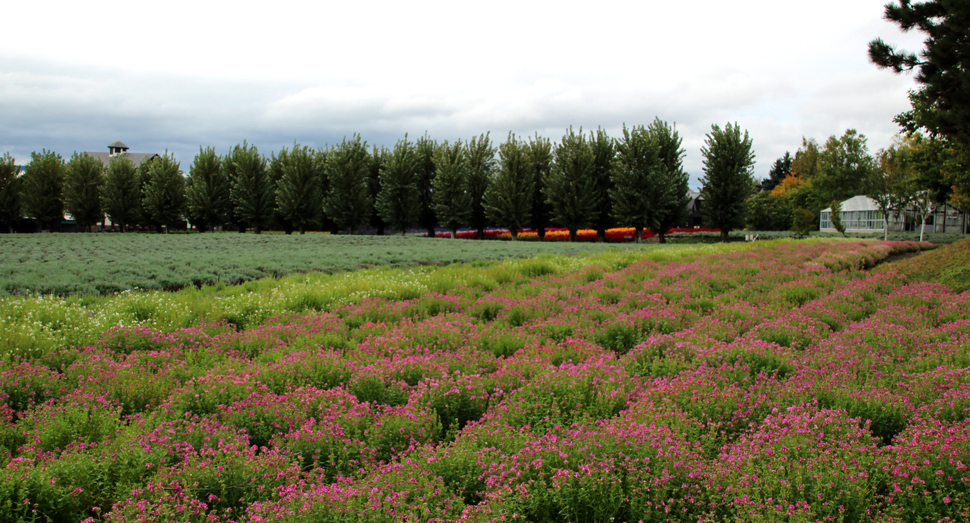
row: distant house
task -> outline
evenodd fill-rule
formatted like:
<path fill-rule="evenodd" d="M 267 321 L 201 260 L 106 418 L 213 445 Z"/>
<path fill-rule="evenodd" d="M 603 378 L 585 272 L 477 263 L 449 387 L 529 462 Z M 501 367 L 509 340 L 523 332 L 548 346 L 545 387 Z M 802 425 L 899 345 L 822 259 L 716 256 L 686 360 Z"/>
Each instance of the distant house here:
<path fill-rule="evenodd" d="M 107 146 L 109 150 L 107 153 L 103 152 L 85 152 L 86 155 L 97 158 L 105 165 L 108 165 L 111 159 L 120 155 L 124 154 L 137 166 L 141 164 L 145 161 L 160 156 L 155 153 L 129 153 L 129 147 L 120 141 L 117 141 Z"/>
<path fill-rule="evenodd" d="M 863 194 L 842 202 L 841 220 L 847 232 L 880 232 L 885 230 L 885 218 L 876 201 Z M 927 218 L 924 233 L 967 233 L 968 221 L 967 213 L 947 204 Z M 920 221 L 914 208 L 907 208 L 899 217 L 889 216 L 888 231 L 899 232 L 919 231 Z M 831 221 L 831 207 L 820 211 L 819 231 L 828 232 L 836 232 Z"/>
<path fill-rule="evenodd" d="M 688 228 L 697 228 L 704 227 L 705 218 L 702 205 L 704 200 L 700 192 L 688 190 L 687 217 L 686 215 L 684 226 Z"/>

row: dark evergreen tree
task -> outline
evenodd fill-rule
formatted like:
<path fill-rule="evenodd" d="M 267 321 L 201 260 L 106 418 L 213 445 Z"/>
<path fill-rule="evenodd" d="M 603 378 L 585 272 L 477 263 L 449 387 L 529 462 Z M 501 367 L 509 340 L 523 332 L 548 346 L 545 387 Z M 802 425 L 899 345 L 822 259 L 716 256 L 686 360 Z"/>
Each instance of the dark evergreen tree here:
<path fill-rule="evenodd" d="M 65 167 L 65 181 L 63 190 L 65 209 L 74 219 L 75 223 L 81 228 L 90 230 L 92 226 L 102 220 L 104 216 L 101 198 L 101 192 L 105 182 L 104 167 L 100 160 L 87 154 L 75 152 Z"/>
<path fill-rule="evenodd" d="M 472 201 L 468 188 L 468 173 L 463 143 L 459 140 L 450 145 L 446 140 L 435 149 L 434 160 L 437 172 L 433 185 L 434 192 L 433 196 L 434 208 L 438 222 L 450 230 L 453 239 L 457 239 L 457 228 L 467 225 L 471 217 Z"/>
<path fill-rule="evenodd" d="M 492 145 L 489 132 L 473 138 L 465 145 L 465 154 L 468 171 L 468 188 L 472 201 L 470 226 L 477 230 L 478 239 L 485 239 L 484 231 L 488 224 L 484 204 L 484 196 L 494 177 L 496 163 L 495 158 L 496 149 Z"/>
<path fill-rule="evenodd" d="M 7 227 L 10 233 L 14 233 L 14 227 L 20 220 L 22 216 L 21 197 L 21 186 L 22 180 L 19 176 L 19 170 L 13 157 L 9 153 L 5 153 L 0 159 L 0 225 Z"/>
<path fill-rule="evenodd" d="M 235 169 L 235 181 L 230 193 L 236 216 L 240 221 L 253 228 L 255 233 L 259 235 L 272 218 L 275 210 L 276 198 L 276 189 L 268 172 L 266 159 L 259 153 L 255 145 L 249 145 L 245 142 L 241 145 L 237 145 L 227 161 L 231 161 Z"/>
<path fill-rule="evenodd" d="M 187 182 L 187 206 L 188 212 L 200 232 L 204 230 L 212 231 L 215 227 L 228 221 L 231 208 L 230 192 L 231 188 L 223 166 L 222 158 L 216 153 L 214 148 L 208 147 L 203 150 L 200 146 L 200 152 L 195 156 Z"/>
<path fill-rule="evenodd" d="M 634 236 L 636 244 L 641 241 L 644 228 L 652 226 L 653 210 L 657 181 L 661 176 L 661 171 L 666 168 L 660 158 L 660 149 L 656 140 L 644 126 L 636 126 L 629 130 L 624 124 L 621 138 L 616 141 L 616 158 L 612 172 L 613 186 L 610 195 L 613 202 L 612 213 L 618 224 L 634 227 Z"/>
<path fill-rule="evenodd" d="M 166 232 L 184 223 L 186 208 L 186 181 L 180 169 L 180 164 L 167 152 L 151 162 L 148 172 L 148 181 L 144 189 L 143 206 L 154 222 L 166 226 Z"/>
<path fill-rule="evenodd" d="M 384 235 L 387 224 L 376 209 L 376 203 L 381 190 L 381 173 L 386 167 L 389 154 L 386 148 L 375 145 L 371 157 L 367 178 L 367 186 L 371 204 L 369 211 L 370 219 L 370 225 L 375 228 L 378 235 Z"/>
<path fill-rule="evenodd" d="M 793 159 L 787 150 L 783 157 L 777 159 L 770 169 L 768 178 L 761 180 L 761 191 L 770 191 L 780 184 L 785 178 L 791 174 L 792 170 L 792 163 Z"/>
<path fill-rule="evenodd" d="M 879 38 L 869 43 L 869 59 L 880 68 L 888 68 L 897 73 L 917 69 L 915 79 L 922 87 L 913 93 L 914 111 L 901 115 L 897 120 L 911 130 L 924 127 L 933 135 L 941 135 L 962 143 L 964 147 L 970 148 L 970 30 L 970 3 L 965 0 L 932 0 L 922 1 L 903 0 L 885 5 L 885 18 L 907 32 L 916 28 L 927 36 L 924 42 L 925 48 L 918 54 L 897 50 Z"/>
<path fill-rule="evenodd" d="M 340 144 L 331 150 L 328 158 L 326 171 L 330 184 L 330 190 L 324 202 L 326 212 L 340 229 L 346 229 L 352 234 L 356 234 L 361 225 L 366 224 L 373 205 L 368 186 L 368 180 L 371 170 L 371 156 L 368 152 L 367 143 L 356 133 L 351 140 L 344 139 Z"/>
<path fill-rule="evenodd" d="M 743 227 L 746 213 L 746 200 L 752 193 L 756 182 L 753 177 L 754 155 L 751 140 L 746 130 L 742 136 L 739 126 L 728 123 L 723 130 L 717 125 L 712 125 L 712 131 L 705 137 L 705 145 L 701 149 L 705 173 L 701 180 L 703 186 L 701 191 L 708 223 L 721 230 L 721 240 L 727 243 L 730 230 Z"/>
<path fill-rule="evenodd" d="M 105 213 L 112 222 L 120 227 L 121 232 L 126 232 L 127 227 L 137 222 L 143 213 L 142 200 L 142 190 L 138 174 L 138 169 L 126 154 L 122 154 L 111 159 L 106 169 L 105 184 L 102 193 L 102 199 Z"/>
<path fill-rule="evenodd" d="M 23 183 L 21 195 L 24 213 L 37 222 L 41 229 L 50 230 L 61 223 L 64 214 L 63 189 L 65 173 L 63 158 L 55 152 L 44 149 L 39 153 L 35 152 L 31 153 L 31 161 L 27 166 L 22 179 Z"/>
<path fill-rule="evenodd" d="M 533 190 L 533 198 L 530 227 L 536 231 L 541 240 L 545 235 L 545 229 L 548 223 L 548 214 L 545 201 L 546 196 L 545 181 L 552 167 L 552 144 L 548 138 L 540 137 L 537 132 L 534 138 L 530 138 L 528 145 L 528 152 L 532 170 Z"/>
<path fill-rule="evenodd" d="M 384 221 L 404 236 L 406 231 L 418 218 L 419 206 L 419 194 L 416 181 L 417 173 L 418 158 L 414 144 L 408 141 L 406 134 L 404 140 L 399 140 L 389 155 L 386 166 L 381 173 L 381 189 L 376 206 Z"/>
<path fill-rule="evenodd" d="M 596 132 L 591 132 L 589 143 L 594 156 L 594 166 L 592 173 L 596 193 L 601 203 L 598 209 L 593 225 L 596 230 L 599 241 L 604 241 L 606 230 L 614 226 L 612 211 L 612 201 L 610 197 L 610 192 L 613 187 L 612 176 L 612 167 L 615 156 L 615 148 L 614 141 L 602 128 L 598 128 Z"/>
<path fill-rule="evenodd" d="M 484 204 L 487 216 L 490 222 L 509 229 L 513 241 L 517 239 L 517 230 L 527 226 L 530 219 L 534 186 L 532 178 L 532 168 L 527 145 L 510 132 L 507 141 L 499 146 L 499 158 L 497 174 L 484 195 Z"/>
<path fill-rule="evenodd" d="M 436 176 L 436 167 L 434 161 L 434 153 L 438 144 L 426 134 L 417 140 L 415 146 L 417 157 L 416 185 L 418 190 L 418 226 L 425 228 L 429 237 L 434 237 L 435 229 L 438 224 L 437 218 L 434 210 L 433 183 Z"/>
<path fill-rule="evenodd" d="M 593 175 L 596 159 L 592 148 L 582 132 L 575 133 L 571 126 L 560 143 L 555 146 L 553 166 L 546 180 L 547 200 L 551 221 L 569 230 L 570 241 L 575 241 L 578 229 L 590 226 L 597 219 L 602 202 L 596 187 L 596 180 Z"/>
<path fill-rule="evenodd" d="M 657 233 L 659 243 L 666 243 L 665 234 L 672 228 L 683 222 L 686 216 L 689 200 L 689 175 L 683 168 L 683 159 L 686 151 L 681 148 L 682 141 L 676 128 L 657 118 L 646 130 L 658 147 L 659 158 L 664 168 L 656 172 L 657 176 L 651 213 L 650 227 Z"/>

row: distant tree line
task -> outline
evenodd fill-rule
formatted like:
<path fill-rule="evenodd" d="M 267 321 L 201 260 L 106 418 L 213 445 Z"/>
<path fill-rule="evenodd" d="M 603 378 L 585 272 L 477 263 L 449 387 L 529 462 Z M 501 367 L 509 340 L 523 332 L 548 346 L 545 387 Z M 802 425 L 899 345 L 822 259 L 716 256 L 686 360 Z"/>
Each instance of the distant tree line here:
<path fill-rule="evenodd" d="M 334 146 L 314 149 L 297 143 L 267 157 L 246 141 L 220 156 L 212 147 L 200 149 L 186 175 L 168 152 L 136 165 L 124 154 L 113 157 L 108 164 L 79 152 L 66 161 L 53 151 L 35 152 L 21 177 L 8 153 L 0 160 L 0 223 L 10 227 L 24 216 L 34 219 L 41 229 L 53 229 L 68 212 L 80 227 L 91 228 L 106 216 L 123 231 L 129 227 L 170 228 L 189 222 L 203 232 L 219 227 L 256 232 L 271 229 L 302 233 L 318 229 L 352 233 L 371 226 L 381 235 L 390 229 L 402 233 L 413 226 L 425 229 L 433 237 L 435 227 L 474 228 L 482 239 L 487 226 L 507 227 L 512 231 L 531 227 L 542 237 L 549 226 L 565 227 L 573 240 L 580 228 L 593 227 L 603 239 L 608 228 L 623 225 L 662 233 L 683 222 L 687 208 L 689 176 L 683 168 L 682 140 L 674 126 L 658 119 L 646 126 L 624 127 L 620 137 L 611 137 L 602 129 L 587 133 L 569 127 L 559 143 L 536 135 L 525 139 L 510 132 L 505 142 L 496 146 L 488 132 L 465 141 L 439 142 L 426 135 L 412 141 L 407 135 L 391 148 L 370 146 L 357 134 Z M 713 128 L 702 151 L 705 161 L 704 196 L 710 200 L 711 225 L 726 230 L 743 226 L 745 200 L 754 190 L 752 143 L 736 124 Z"/>

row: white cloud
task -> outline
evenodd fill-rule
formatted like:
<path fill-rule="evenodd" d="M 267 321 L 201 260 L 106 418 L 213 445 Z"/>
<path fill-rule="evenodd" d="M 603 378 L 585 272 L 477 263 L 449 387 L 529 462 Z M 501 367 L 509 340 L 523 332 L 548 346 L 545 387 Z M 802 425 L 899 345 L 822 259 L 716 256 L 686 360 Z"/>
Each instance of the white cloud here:
<path fill-rule="evenodd" d="M 851 127 L 869 135 L 873 149 L 887 145 L 896 128 L 891 118 L 907 107 L 905 93 L 912 80 L 875 69 L 866 59 L 866 42 L 877 36 L 918 50 L 920 35 L 903 35 L 881 19 L 884 0 L 824 0 L 814 3 L 736 1 L 638 2 L 608 0 L 598 3 L 496 0 L 488 4 L 438 1 L 349 3 L 296 1 L 231 3 L 175 0 L 162 6 L 89 1 L 84 3 L 36 0 L 5 7 L 5 19 L 44 22 L 8 24 L 0 62 L 0 149 L 12 151 L 20 161 L 44 146 L 63 152 L 96 149 L 119 138 L 140 151 L 171 149 L 187 165 L 200 145 L 215 145 L 220 152 L 246 138 L 268 152 L 296 141 L 317 147 L 357 132 L 372 143 L 390 145 L 406 133 L 452 140 L 490 131 L 498 141 L 510 130 L 523 135 L 538 132 L 557 141 L 566 126 L 603 127 L 616 136 L 622 125 L 647 124 L 655 117 L 677 122 L 687 150 L 687 168 L 700 175 L 700 146 L 711 125 L 736 121 L 751 132 L 758 157 L 757 175 L 764 176 L 776 157 L 799 146 L 802 135 L 823 139 Z"/>

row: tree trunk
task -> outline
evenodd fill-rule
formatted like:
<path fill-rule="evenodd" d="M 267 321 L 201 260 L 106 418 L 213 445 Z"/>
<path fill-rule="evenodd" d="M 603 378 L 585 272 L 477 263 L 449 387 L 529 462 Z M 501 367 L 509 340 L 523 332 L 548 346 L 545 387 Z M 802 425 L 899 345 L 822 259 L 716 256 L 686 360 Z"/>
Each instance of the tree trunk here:
<path fill-rule="evenodd" d="M 254 228 L 254 234 L 258 234 L 257 235 L 261 234 L 261 229 L 259 225 L 255 225 Z"/>
<path fill-rule="evenodd" d="M 434 227 L 428 227 L 426 228 L 428 235 L 429 238 L 435 238 L 436 236 L 436 231 Z"/>
<path fill-rule="evenodd" d="M 642 240 L 643 230 L 643 228 L 638 226 L 634 228 L 634 237 L 635 243 L 639 244 Z"/>
<path fill-rule="evenodd" d="M 544 240 L 544 239 L 546 232 L 544 227 L 541 227 L 537 229 L 537 234 L 540 241 Z"/>
<path fill-rule="evenodd" d="M 517 241 L 517 236 L 518 232 L 516 228 L 515 229 L 514 227 L 509 229 L 512 241 Z"/>
<path fill-rule="evenodd" d="M 667 243 L 666 242 L 665 233 L 659 233 L 658 236 L 658 243 L 663 244 Z"/>
<path fill-rule="evenodd" d="M 601 229 L 597 229 L 597 242 L 605 242 L 606 229 L 604 228 L 599 228 Z"/>
<path fill-rule="evenodd" d="M 457 228 L 451 230 L 451 238 L 453 239 L 457 239 Z"/>
<path fill-rule="evenodd" d="M 570 242 L 576 242 L 577 230 L 576 228 L 569 228 L 569 234 Z"/>
<path fill-rule="evenodd" d="M 304 225 L 300 225 L 299 229 L 299 233 L 300 235 L 304 235 L 305 233 L 305 227 Z"/>
<path fill-rule="evenodd" d="M 485 239 L 485 232 L 484 227 L 481 227 L 477 229 L 477 237 L 480 241 Z"/>
<path fill-rule="evenodd" d="M 726 244 L 729 240 L 729 231 L 726 229 L 722 229 L 721 232 L 721 242 Z"/>
<path fill-rule="evenodd" d="M 377 228 L 377 235 L 381 236 L 385 235 L 385 227 L 382 225 Z"/>

